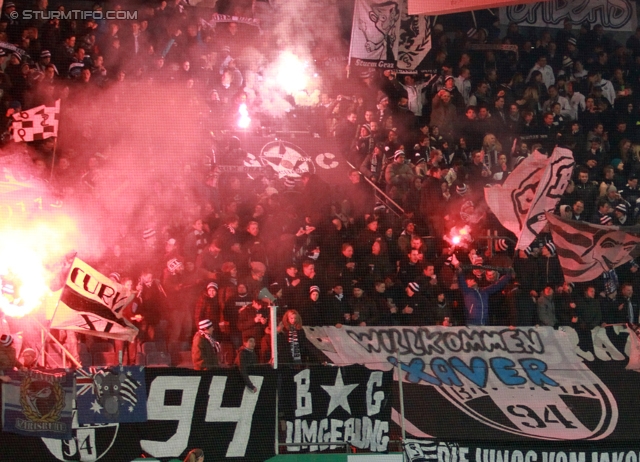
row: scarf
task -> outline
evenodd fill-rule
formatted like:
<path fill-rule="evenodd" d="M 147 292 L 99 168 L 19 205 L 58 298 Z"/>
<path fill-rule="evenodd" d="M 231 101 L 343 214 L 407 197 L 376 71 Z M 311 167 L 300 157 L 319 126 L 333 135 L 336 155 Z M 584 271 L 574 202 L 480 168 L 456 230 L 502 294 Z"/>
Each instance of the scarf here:
<path fill-rule="evenodd" d="M 290 346 L 292 357 L 294 362 L 300 362 L 302 361 L 299 341 L 298 336 L 298 331 L 294 329 L 290 329 L 288 336 L 288 341 Z"/>
<path fill-rule="evenodd" d="M 215 352 L 220 352 L 221 346 L 220 348 L 220 343 L 214 340 L 213 337 L 206 332 L 200 331 L 200 335 L 201 335 L 210 343 L 212 347 Z"/>

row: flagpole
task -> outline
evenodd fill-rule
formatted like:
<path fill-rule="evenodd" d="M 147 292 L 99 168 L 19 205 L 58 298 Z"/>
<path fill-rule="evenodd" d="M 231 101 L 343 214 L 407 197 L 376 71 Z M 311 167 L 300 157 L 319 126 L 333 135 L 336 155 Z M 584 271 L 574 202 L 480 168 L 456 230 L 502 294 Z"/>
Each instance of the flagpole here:
<path fill-rule="evenodd" d="M 69 350 L 65 347 L 49 332 L 47 328 L 45 328 L 33 315 L 32 318 L 40 327 L 42 331 L 43 337 L 45 333 L 54 343 L 58 345 L 61 349 L 69 358 L 76 366 L 78 368 L 82 368 L 81 363 L 73 356 Z M 44 358 L 44 340 L 43 343 L 43 353 L 42 357 Z"/>
<path fill-rule="evenodd" d="M 54 145 L 52 159 L 51 171 L 50 178 L 50 182 L 54 181 L 53 180 L 53 176 L 54 172 L 56 155 L 57 143 L 57 137 L 58 136 L 54 137 Z"/>

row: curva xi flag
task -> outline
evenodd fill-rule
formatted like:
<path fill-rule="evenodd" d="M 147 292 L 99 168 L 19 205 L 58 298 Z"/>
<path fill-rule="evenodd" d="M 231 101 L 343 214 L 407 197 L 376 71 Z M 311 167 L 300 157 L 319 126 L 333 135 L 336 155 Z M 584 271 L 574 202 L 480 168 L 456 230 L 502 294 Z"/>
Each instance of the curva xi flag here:
<path fill-rule="evenodd" d="M 635 226 L 622 228 L 614 226 L 604 226 L 566 219 L 548 213 L 547 218 L 566 282 L 583 282 L 590 281 L 640 255 L 640 226 Z"/>
<path fill-rule="evenodd" d="M 135 295 L 131 291 L 100 273 L 79 259 L 75 258 L 65 285 L 62 290 L 59 303 L 54 313 L 47 316 L 51 318 L 51 328 L 76 331 L 84 334 L 113 339 L 133 341 L 139 330 L 122 316 L 122 311 Z"/>
<path fill-rule="evenodd" d="M 575 163 L 571 150 L 556 147 L 549 159 L 537 151 L 518 165 L 507 179 L 503 185 L 485 189 L 485 200 L 502 225 L 518 236 L 517 249 L 525 249 L 533 242 L 546 225 L 546 217 L 545 213 L 553 211 L 569 183 Z"/>

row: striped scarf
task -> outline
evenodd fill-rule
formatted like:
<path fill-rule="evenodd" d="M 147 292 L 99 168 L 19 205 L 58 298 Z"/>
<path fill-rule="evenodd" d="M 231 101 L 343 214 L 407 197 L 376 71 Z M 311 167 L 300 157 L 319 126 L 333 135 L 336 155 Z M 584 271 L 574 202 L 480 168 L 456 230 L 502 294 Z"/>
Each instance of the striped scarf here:
<path fill-rule="evenodd" d="M 220 352 L 221 347 L 219 342 L 215 341 L 211 335 L 210 335 L 206 332 L 200 331 L 200 334 L 210 343 L 212 347 L 215 352 Z"/>
<path fill-rule="evenodd" d="M 302 358 L 301 359 L 301 354 L 300 347 L 297 330 L 291 329 L 289 332 L 288 340 L 291 350 L 292 357 L 294 362 L 301 362 Z"/>

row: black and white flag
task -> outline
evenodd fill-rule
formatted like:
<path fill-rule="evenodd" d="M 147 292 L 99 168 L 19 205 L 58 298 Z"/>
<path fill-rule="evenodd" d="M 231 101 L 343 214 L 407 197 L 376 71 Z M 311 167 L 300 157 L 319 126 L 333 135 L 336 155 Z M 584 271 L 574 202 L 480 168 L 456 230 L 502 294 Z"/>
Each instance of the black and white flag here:
<path fill-rule="evenodd" d="M 530 245 L 547 224 L 545 212 L 552 212 L 569 183 L 575 163 L 571 150 L 555 147 L 552 156 L 548 158 L 537 151 L 520 163 L 508 177 L 504 184 L 485 189 L 485 200 L 502 225 L 518 236 L 517 249 L 524 249 Z"/>
<path fill-rule="evenodd" d="M 112 339 L 133 341 L 139 330 L 122 316 L 122 309 L 133 299 L 134 294 L 123 286 L 114 282 L 88 265 L 77 257 L 73 263 L 65 285 L 61 291 L 60 299 L 55 312 L 47 314 L 51 319 L 51 328 L 76 331 L 85 334 Z"/>

